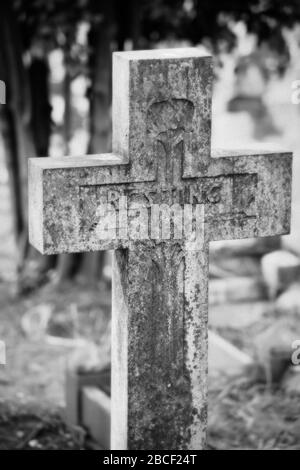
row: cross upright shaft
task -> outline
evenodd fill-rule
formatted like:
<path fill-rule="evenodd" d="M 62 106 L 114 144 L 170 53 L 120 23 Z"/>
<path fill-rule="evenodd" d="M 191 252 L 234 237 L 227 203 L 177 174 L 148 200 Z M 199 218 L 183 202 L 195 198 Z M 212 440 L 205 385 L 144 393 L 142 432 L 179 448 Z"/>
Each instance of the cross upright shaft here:
<path fill-rule="evenodd" d="M 112 337 L 112 449 L 202 449 L 205 445 L 207 398 L 207 322 L 208 296 L 208 247 L 211 240 L 267 236 L 288 233 L 290 221 L 291 175 L 292 157 L 290 153 L 240 151 L 236 152 L 210 152 L 212 68 L 211 57 L 201 54 L 196 48 L 118 53 L 114 54 L 113 95 L 113 154 L 59 159 L 31 159 L 29 168 L 30 196 L 30 241 L 42 252 L 47 254 L 108 249 L 114 249 Z M 185 234 L 180 238 L 174 236 L 174 226 L 169 237 L 152 236 L 149 220 L 141 219 L 134 210 L 137 204 L 143 205 L 147 215 L 153 206 L 163 204 L 170 208 L 191 206 L 193 217 L 198 214 L 200 234 L 192 249 Z M 99 233 L 105 222 L 100 209 L 109 203 L 111 210 L 109 219 L 115 221 L 105 240 Z M 126 197 L 125 221 L 115 218 L 119 202 Z M 136 232 L 137 219 L 143 227 Z"/>

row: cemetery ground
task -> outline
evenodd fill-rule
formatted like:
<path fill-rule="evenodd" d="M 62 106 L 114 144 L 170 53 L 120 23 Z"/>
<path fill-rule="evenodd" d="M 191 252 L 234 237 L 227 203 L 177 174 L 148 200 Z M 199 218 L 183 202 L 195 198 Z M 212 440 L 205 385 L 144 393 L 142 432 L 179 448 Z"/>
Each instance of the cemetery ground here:
<path fill-rule="evenodd" d="M 8 283 L 1 283 L 1 338 L 5 339 L 7 350 L 7 367 L 0 369 L 0 449 L 34 448 L 51 449 L 78 449 L 82 445 L 72 439 L 61 418 L 64 401 L 64 376 L 67 360 L 75 348 L 69 345 L 55 346 L 48 344 L 45 336 L 38 338 L 34 335 L 42 328 L 39 322 L 50 308 L 53 314 L 48 327 L 48 333 L 66 339 L 74 336 L 74 308 L 78 309 L 78 329 L 76 335 L 94 340 L 101 347 L 101 341 L 108 326 L 109 314 L 109 301 L 103 302 L 110 295 L 103 292 L 99 298 L 99 292 L 86 289 L 81 291 L 75 286 L 66 286 L 61 290 L 49 287 L 31 296 L 15 299 L 15 293 L 10 293 Z"/>
<path fill-rule="evenodd" d="M 64 389 L 64 378 L 66 365 L 71 356 L 82 357 L 86 361 L 93 360 L 94 351 L 76 346 L 76 339 L 85 339 L 97 345 L 98 359 L 105 363 L 109 354 L 108 344 L 110 312 L 110 291 L 107 285 L 90 288 L 71 283 L 59 287 L 50 283 L 31 294 L 16 297 L 14 283 L 3 278 L 0 285 L 0 309 L 1 315 L 0 336 L 7 343 L 7 366 L 0 369 L 0 449 L 77 449 L 86 447 L 85 443 L 73 438 L 63 423 Z M 220 374 L 216 371 L 210 375 L 209 406 L 209 448 L 214 449 L 272 449 L 299 448 L 300 412 L 300 387 L 298 378 L 298 389 L 287 390 L 283 381 L 269 388 L 255 368 L 243 369 L 236 376 L 230 373 Z M 239 314 L 242 320 L 220 321 L 218 307 L 211 306 L 211 329 L 229 340 L 243 351 L 254 355 L 258 336 L 271 325 L 277 322 L 280 313 L 275 313 L 272 305 L 265 301 L 259 315 L 251 315 L 251 304 L 245 301 L 244 311 L 239 303 Z M 61 344 L 54 344 L 49 339 L 50 335 L 61 338 Z M 293 327 L 299 328 L 299 317 L 293 317 Z M 233 366 L 229 360 L 228 369 Z M 43 323 L 46 317 L 49 321 Z"/>

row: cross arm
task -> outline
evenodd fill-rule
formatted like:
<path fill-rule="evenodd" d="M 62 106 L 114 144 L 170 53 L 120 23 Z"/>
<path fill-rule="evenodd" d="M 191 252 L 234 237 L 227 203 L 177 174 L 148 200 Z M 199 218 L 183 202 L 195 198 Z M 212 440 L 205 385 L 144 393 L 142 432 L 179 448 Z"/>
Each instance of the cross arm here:
<path fill-rule="evenodd" d="M 280 152 L 273 150 L 242 150 L 228 151 L 212 150 L 212 158 L 208 170 L 210 176 L 224 175 L 231 176 L 231 186 L 218 205 L 207 207 L 206 222 L 210 240 L 219 240 L 270 236 L 287 234 L 290 230 L 291 206 L 292 160 L 292 154 L 288 152 Z"/>
<path fill-rule="evenodd" d="M 119 156 L 112 154 L 105 154 L 80 157 L 45 158 L 34 158 L 29 160 L 29 241 L 39 251 L 44 254 L 52 254 L 120 248 L 120 244 L 116 241 L 103 240 L 98 242 L 95 247 L 89 238 L 81 237 L 81 222 L 88 217 L 88 198 L 92 196 L 91 192 L 100 184 L 106 190 L 130 181 L 130 166 Z"/>

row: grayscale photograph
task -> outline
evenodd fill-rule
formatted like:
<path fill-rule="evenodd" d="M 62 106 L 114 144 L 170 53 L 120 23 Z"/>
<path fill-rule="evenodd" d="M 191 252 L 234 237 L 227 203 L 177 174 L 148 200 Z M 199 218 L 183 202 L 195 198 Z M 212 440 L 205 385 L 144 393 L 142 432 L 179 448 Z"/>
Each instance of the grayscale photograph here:
<path fill-rule="evenodd" d="M 300 0 L 1 0 L 0 5 L 0 450 L 89 451 L 72 455 L 85 465 L 122 465 L 130 469 L 142 465 L 199 465 L 204 451 L 245 450 L 300 450 L 300 183 Z"/>

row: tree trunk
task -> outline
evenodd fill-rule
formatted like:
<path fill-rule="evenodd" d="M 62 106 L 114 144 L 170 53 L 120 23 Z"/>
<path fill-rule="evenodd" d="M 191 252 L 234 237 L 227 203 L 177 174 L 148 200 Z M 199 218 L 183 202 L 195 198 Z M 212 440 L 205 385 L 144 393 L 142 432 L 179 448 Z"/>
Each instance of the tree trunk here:
<path fill-rule="evenodd" d="M 72 104 L 71 87 L 72 79 L 69 67 L 70 66 L 69 62 L 70 58 L 69 56 L 70 40 L 68 40 L 64 53 L 65 75 L 63 85 L 63 94 L 65 103 L 63 131 L 64 145 L 64 151 L 66 155 L 70 155 L 70 142 L 72 130 Z M 75 268 L 75 264 L 78 264 L 78 256 L 71 254 L 63 254 L 58 256 L 56 270 L 55 283 L 59 285 L 70 279 L 72 276 Z"/>
<path fill-rule="evenodd" d="M 109 151 L 111 147 L 111 121 L 110 117 L 111 99 L 111 67 L 112 63 L 111 59 L 112 49 L 112 45 L 114 37 L 113 30 L 113 22 L 111 16 L 110 7 L 108 9 L 109 1 L 106 1 L 107 5 L 102 22 L 98 25 L 93 26 L 89 38 L 91 49 L 93 52 L 90 59 L 91 73 L 90 108 L 90 140 L 89 153 L 103 153 Z"/>
<path fill-rule="evenodd" d="M 140 29 L 141 23 L 141 0 L 129 0 L 128 2 L 124 2 L 124 0 L 115 0 L 116 4 L 117 32 L 117 44 L 118 50 L 123 50 L 125 46 L 126 40 L 130 40 L 133 50 L 139 49 L 140 45 L 141 33 Z"/>
<path fill-rule="evenodd" d="M 25 253 L 28 249 L 27 226 L 27 157 L 35 156 L 35 152 L 32 135 L 30 128 L 31 108 L 30 90 L 28 76 L 25 70 L 22 56 L 23 52 L 19 32 L 19 27 L 13 12 L 10 2 L 0 2 L 0 63 L 1 79 L 5 81 L 7 90 L 7 102 L 1 113 L 5 150 L 12 194 L 14 217 L 15 234 L 18 250 L 18 269 L 22 269 Z"/>
<path fill-rule="evenodd" d="M 65 154 L 68 155 L 70 154 L 70 148 L 69 144 L 72 136 L 71 135 L 72 129 L 71 131 L 72 124 L 71 91 L 71 84 L 72 80 L 71 75 L 69 70 L 68 57 L 68 53 L 66 50 L 65 55 L 65 74 L 63 86 L 64 100 L 65 100 L 64 121 L 63 129 L 65 148 Z"/>
<path fill-rule="evenodd" d="M 90 59 L 91 77 L 92 80 L 90 94 L 91 105 L 90 110 L 90 139 L 89 154 L 104 153 L 111 151 L 111 120 L 110 115 L 112 96 L 112 48 L 115 38 L 118 50 L 123 50 L 126 39 L 132 39 L 133 48 L 138 48 L 140 33 L 140 3 L 136 0 L 130 0 L 129 5 L 125 2 L 121 0 L 116 0 L 113 2 L 109 0 L 105 0 L 101 10 L 103 17 L 102 22 L 93 26 L 89 37 L 90 47 L 93 52 Z M 80 278 L 89 283 L 102 276 L 104 267 L 109 258 L 108 254 L 101 252 L 96 253 L 87 253 L 82 258 L 82 264 L 80 272 Z"/>
<path fill-rule="evenodd" d="M 108 0 L 104 1 L 101 11 L 103 15 L 102 20 L 99 24 L 93 25 L 89 35 L 89 42 L 92 53 L 90 59 L 91 78 L 90 101 L 90 135 L 89 154 L 106 153 L 111 151 L 111 120 L 110 116 L 111 102 L 111 76 L 112 63 L 111 58 L 114 35 L 114 22 L 112 1 Z M 80 279 L 88 283 L 94 282 L 99 276 L 102 277 L 106 257 L 104 252 L 98 252 L 94 253 L 87 253 L 82 258 L 82 263 L 79 275 Z"/>
<path fill-rule="evenodd" d="M 31 127 L 37 156 L 40 157 L 48 156 L 51 132 L 51 114 L 52 108 L 50 102 L 49 75 L 49 67 L 44 54 L 39 53 L 38 56 L 33 56 L 31 64 L 29 68 L 29 75 L 31 95 Z M 41 278 L 51 269 L 55 267 L 56 261 L 56 256 L 44 256 L 40 255 L 39 272 Z"/>
<path fill-rule="evenodd" d="M 50 104 L 49 75 L 49 68 L 46 60 L 43 58 L 34 57 L 30 66 L 29 71 L 31 94 L 31 107 L 32 111 L 31 116 L 31 125 L 37 156 L 41 157 L 44 156 L 48 156 L 51 131 L 51 114 L 52 108 Z"/>
<path fill-rule="evenodd" d="M 133 50 L 136 50 L 140 48 L 141 32 L 141 4 L 140 0 L 131 0 L 130 3 L 130 29 L 129 34 L 132 40 L 133 48 Z"/>

